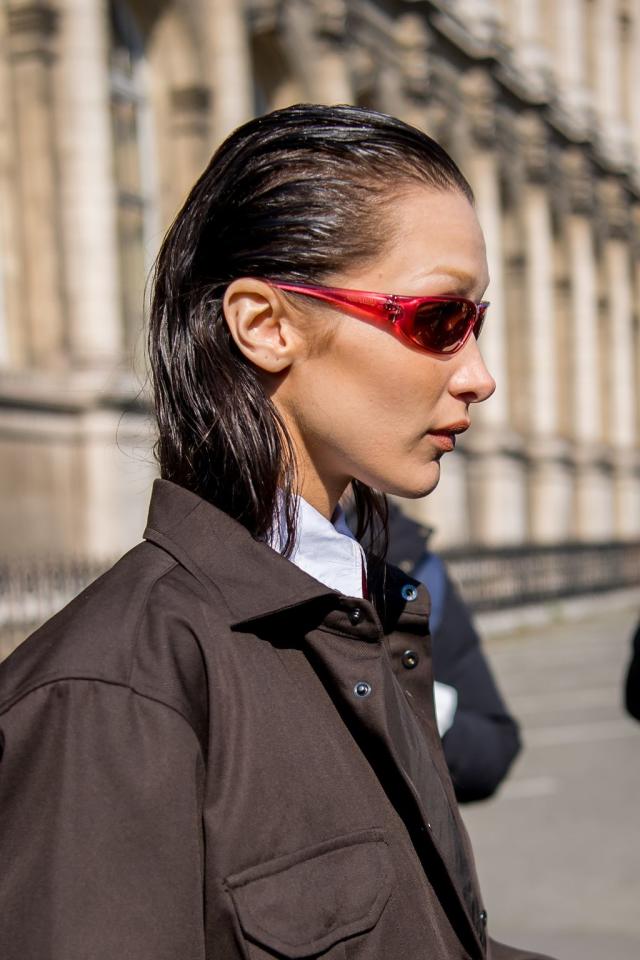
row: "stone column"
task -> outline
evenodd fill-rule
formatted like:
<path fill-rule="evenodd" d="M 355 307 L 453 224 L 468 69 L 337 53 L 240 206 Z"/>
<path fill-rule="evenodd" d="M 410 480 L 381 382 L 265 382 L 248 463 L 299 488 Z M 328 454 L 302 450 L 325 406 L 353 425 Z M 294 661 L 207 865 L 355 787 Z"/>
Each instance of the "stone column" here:
<path fill-rule="evenodd" d="M 116 410 L 95 409 L 86 411 L 78 416 L 74 425 L 75 439 L 78 461 L 78 475 L 82 478 L 83 494 L 73 506 L 85 555 L 107 561 L 127 550 L 138 540 L 143 526 L 152 484 L 156 472 L 152 457 L 141 455 L 140 451 L 150 451 L 153 443 L 153 432 L 147 418 L 138 414 L 128 413 L 123 416 Z"/>
<path fill-rule="evenodd" d="M 25 331 L 25 362 L 35 366 L 55 366 L 62 363 L 64 344 L 63 321 L 61 247 L 53 91 L 53 44 L 59 20 L 54 7 L 47 3 L 32 3 L 27 0 L 15 0 L 8 6 L 8 45 L 12 71 L 17 163 L 15 188 L 20 239 L 21 277 L 21 324 Z"/>
<path fill-rule="evenodd" d="M 627 132 L 620 116 L 622 72 L 620 68 L 620 36 L 619 5 L 617 0 L 594 0 L 592 15 L 594 19 L 592 25 L 592 33 L 595 56 L 595 84 L 596 106 L 601 134 L 601 149 L 609 160 L 616 164 L 624 162 L 628 138 Z"/>
<path fill-rule="evenodd" d="M 526 178 L 522 216 L 526 253 L 526 298 L 523 335 L 527 337 L 528 356 L 528 406 L 529 506 L 531 536 L 535 543 L 557 541 L 567 538 L 571 525 L 571 492 L 565 445 L 558 438 L 558 375 L 555 316 L 552 224 L 550 211 L 548 154 L 544 124 L 536 114 L 525 114 L 520 119 Z"/>
<path fill-rule="evenodd" d="M 427 122 L 427 101 L 429 78 L 429 35 L 423 17 L 415 14 L 406 14 L 398 18 L 394 32 L 398 61 L 398 96 L 397 115 L 409 123 L 420 129 L 425 129 Z"/>
<path fill-rule="evenodd" d="M 627 86 L 626 100 L 629 112 L 630 133 L 632 154 L 635 168 L 640 174 L 640 111 L 637 104 L 638 92 L 640 88 L 640 0 L 633 0 L 630 9 L 628 48 L 629 52 L 625 82 Z"/>
<path fill-rule="evenodd" d="M 313 88 L 318 101 L 329 104 L 344 104 L 352 102 L 353 91 L 349 75 L 345 48 L 346 24 L 347 12 L 345 0 L 315 0 L 315 29 L 316 57 L 313 66 Z"/>
<path fill-rule="evenodd" d="M 572 433 L 575 445 L 575 478 L 574 537 L 583 540 L 606 539 L 613 534 L 612 497 L 610 474 L 602 442 L 602 407 L 599 345 L 597 268 L 594 246 L 594 177 L 585 153 L 579 149 L 565 154 L 564 184 L 569 200 L 566 230 L 570 271 L 572 326 L 570 338 L 572 383 L 571 388 L 571 414 Z"/>
<path fill-rule="evenodd" d="M 177 207 L 202 171 L 208 156 L 208 120 L 210 105 L 209 89 L 201 85 L 188 85 L 170 89 L 170 102 L 171 110 L 170 121 L 172 152 L 175 165 L 174 174 L 175 209 Z"/>
<path fill-rule="evenodd" d="M 6 306 L 5 287 L 5 258 L 2 241 L 4 232 L 2 223 L 0 221 L 0 370 L 4 367 L 8 366 L 11 359 L 9 335 L 9 326 Z M 1 212 L 4 198 L 0 199 L 0 212 Z"/>
<path fill-rule="evenodd" d="M 511 23 L 514 42 L 514 62 L 525 77 L 529 93 L 534 96 L 544 96 L 547 86 L 548 56 L 541 42 L 540 33 L 540 0 L 511 0 Z"/>
<path fill-rule="evenodd" d="M 470 457 L 468 464 L 471 535 L 474 542 L 496 544 L 523 541 L 526 531 L 525 483 L 518 441 L 510 424 L 504 277 L 504 258 L 498 151 L 502 146 L 496 127 L 493 81 L 486 70 L 479 68 L 467 72 L 462 83 L 468 139 L 463 165 L 475 194 L 476 209 L 485 237 L 491 282 L 485 296 L 491 303 L 480 342 L 483 357 L 497 384 L 493 398 L 472 409 L 474 426 L 462 444 Z"/>
<path fill-rule="evenodd" d="M 564 0 L 554 6 L 556 43 L 555 60 L 555 72 L 557 79 L 559 101 L 568 124 L 577 134 L 585 133 L 586 120 L 585 115 L 588 104 L 588 97 L 585 85 L 585 68 L 586 64 L 584 0 Z"/>
<path fill-rule="evenodd" d="M 20 351 L 16 349 L 17 345 L 13 343 L 10 309 L 11 294 L 16 290 L 15 265 L 12 271 L 11 258 L 15 261 L 15 250 L 16 244 L 13 236 L 14 220 L 11 199 L 14 193 L 13 174 L 14 163 L 13 118 L 10 105 L 12 94 L 10 66 L 6 55 L 0 55 L 0 89 L 5 90 L 5 96 L 0 99 L 0 128 L 4 131 L 0 143 L 0 370 L 12 364 L 17 365 Z M 8 45 L 7 10 L 4 6 L 0 11 L 0 49 L 6 50 Z"/>
<path fill-rule="evenodd" d="M 214 132 L 214 144 L 218 144 L 234 129 L 253 116 L 253 96 L 251 62 L 245 0 L 208 0 L 204 10 L 203 28 L 207 34 L 206 54 L 210 69 L 210 84 L 213 91 L 212 115 L 212 128 Z"/>
<path fill-rule="evenodd" d="M 113 147 L 110 110 L 108 10 L 106 0 L 60 0 L 62 17 L 61 100 L 61 175 L 65 244 L 66 290 L 68 305 L 70 349 L 76 364 L 96 368 L 109 366 L 119 359 L 122 342 L 122 324 L 119 289 Z"/>
<path fill-rule="evenodd" d="M 488 44 L 493 40 L 500 17 L 497 0 L 455 0 L 455 13 L 473 36 L 483 43 Z"/>
<path fill-rule="evenodd" d="M 613 448 L 614 470 L 614 525 L 616 535 L 624 540 L 640 534 L 640 495 L 637 472 L 638 456 L 635 446 L 636 434 L 635 412 L 637 401 L 637 386 L 634 381 L 633 344 L 633 318 L 629 220 L 629 200 L 618 181 L 610 180 L 601 184 L 602 198 L 608 222 L 608 236 L 605 244 L 604 264 L 607 300 L 607 332 L 606 337 L 608 363 L 609 416 L 604 435 Z"/>
<path fill-rule="evenodd" d="M 328 104 L 339 104 L 352 103 L 356 96 L 350 66 L 354 59 L 358 61 L 361 50 L 357 48 L 353 57 L 349 58 L 346 51 L 347 7 L 345 0 L 293 0 L 287 7 L 284 22 L 283 40 L 292 71 L 297 77 L 303 97 L 306 101 Z"/>

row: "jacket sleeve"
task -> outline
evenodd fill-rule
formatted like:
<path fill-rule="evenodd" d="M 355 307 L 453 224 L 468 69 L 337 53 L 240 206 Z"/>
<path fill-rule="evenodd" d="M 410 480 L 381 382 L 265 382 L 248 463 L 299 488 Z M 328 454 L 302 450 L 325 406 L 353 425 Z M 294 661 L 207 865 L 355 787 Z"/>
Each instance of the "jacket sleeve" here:
<path fill-rule="evenodd" d="M 120 685 L 93 680 L 72 679 L 45 684 L 23 697 L 0 717 L 0 741 L 4 746 L 0 769 L 0 954 L 4 960 L 46 957 L 50 960 L 200 960 L 204 957 L 203 882 L 200 800 L 204 771 L 199 742 L 188 722 L 173 709 Z"/>
<path fill-rule="evenodd" d="M 468 610 L 451 581 L 446 574 L 442 617 L 432 637 L 434 679 L 455 688 L 457 695 L 457 706 L 452 724 L 443 737 L 443 748 L 458 800 L 462 802 L 483 799 L 492 795 L 504 778 L 520 747 L 519 729 L 501 697 Z"/>
<path fill-rule="evenodd" d="M 625 688 L 625 702 L 626 708 L 629 714 L 636 719 L 640 721 L 640 626 L 639 624 L 633 637 L 632 650 L 632 656 L 627 672 Z"/>

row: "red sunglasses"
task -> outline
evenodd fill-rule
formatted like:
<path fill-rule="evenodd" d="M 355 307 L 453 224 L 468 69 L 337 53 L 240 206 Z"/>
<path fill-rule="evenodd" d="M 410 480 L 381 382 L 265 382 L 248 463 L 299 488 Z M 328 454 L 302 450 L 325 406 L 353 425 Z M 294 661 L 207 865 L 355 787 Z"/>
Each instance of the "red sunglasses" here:
<path fill-rule="evenodd" d="M 452 354 L 461 349 L 472 333 L 478 338 L 482 328 L 489 302 L 483 301 L 477 304 L 471 300 L 456 296 L 429 296 L 417 297 L 399 296 L 320 286 L 307 286 L 268 279 L 266 282 L 279 289 L 318 299 L 339 306 L 360 319 L 372 320 L 381 325 L 388 326 L 393 334 L 431 353 L 443 355 Z"/>

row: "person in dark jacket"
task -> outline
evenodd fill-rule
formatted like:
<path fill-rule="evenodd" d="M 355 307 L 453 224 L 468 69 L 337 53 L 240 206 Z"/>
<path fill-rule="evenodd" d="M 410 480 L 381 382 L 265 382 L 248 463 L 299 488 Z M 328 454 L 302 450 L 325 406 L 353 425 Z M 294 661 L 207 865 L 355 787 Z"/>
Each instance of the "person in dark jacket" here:
<path fill-rule="evenodd" d="M 375 490 L 418 498 L 438 482 L 440 459 L 470 422 L 469 410 L 495 388 L 475 343 L 488 306 L 481 299 L 488 280 L 484 244 L 467 182 L 437 143 L 398 120 L 362 108 L 298 105 L 248 122 L 224 142 L 190 193 L 162 244 L 154 277 L 149 339 L 162 478 L 155 483 L 144 541 L 17 649 L 0 668 L 0 956 L 5 960 L 255 960 L 321 957 L 325 960 L 523 960 L 534 955 L 492 941 L 468 838 L 460 818 L 436 726 L 428 638 L 428 593 L 413 579 L 362 548 L 346 530 L 338 502 L 349 484 L 355 492 L 361 534 L 385 509 Z"/>
<path fill-rule="evenodd" d="M 458 801 L 467 802 L 482 800 L 494 794 L 520 750 L 520 740 L 518 724 L 507 709 L 482 648 L 481 641 L 470 612 L 454 584 L 441 557 L 426 548 L 432 531 L 409 518 L 395 504 L 390 507 L 390 545 L 387 558 L 428 587 L 431 603 L 429 622 L 432 646 L 436 715 L 445 755 Z"/>
<path fill-rule="evenodd" d="M 637 627 L 632 640 L 632 656 L 627 671 L 625 685 L 625 705 L 628 712 L 635 719 L 640 720 L 640 623 Z"/>

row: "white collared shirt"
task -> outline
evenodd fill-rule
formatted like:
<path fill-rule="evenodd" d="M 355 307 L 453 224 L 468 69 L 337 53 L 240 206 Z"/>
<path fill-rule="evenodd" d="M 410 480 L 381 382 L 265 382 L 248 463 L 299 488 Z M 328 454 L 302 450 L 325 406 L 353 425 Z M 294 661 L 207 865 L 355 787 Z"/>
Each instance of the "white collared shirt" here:
<path fill-rule="evenodd" d="M 363 598 L 363 572 L 366 577 L 366 558 L 363 550 L 348 526 L 344 512 L 339 505 L 330 521 L 305 500 L 299 496 L 296 538 L 295 544 L 289 559 L 302 570 L 330 588 L 352 597 Z M 283 518 L 281 514 L 279 525 L 268 540 L 272 548 L 280 552 L 284 541 L 283 528 Z"/>

